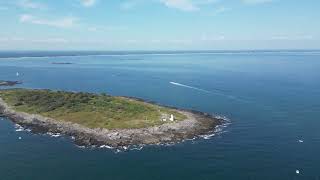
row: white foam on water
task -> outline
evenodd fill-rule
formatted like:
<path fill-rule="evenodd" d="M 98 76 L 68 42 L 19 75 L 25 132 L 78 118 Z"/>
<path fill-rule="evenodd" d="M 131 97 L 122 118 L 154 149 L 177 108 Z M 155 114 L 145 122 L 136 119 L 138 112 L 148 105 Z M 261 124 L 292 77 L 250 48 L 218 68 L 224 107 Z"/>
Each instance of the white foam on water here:
<path fill-rule="evenodd" d="M 87 147 L 88 146 L 82 146 L 76 145 L 77 147 L 82 149 L 91 148 L 96 149 L 94 148 L 103 149 L 107 149 L 112 150 L 115 154 L 127 151 L 135 150 L 139 151 L 143 149 L 144 145 L 135 145 L 129 146 L 113 147 L 108 145 L 104 145 L 96 146 L 95 145 Z"/>
<path fill-rule="evenodd" d="M 139 151 L 143 149 L 143 146 L 138 146 L 140 147 L 134 147 L 129 150 L 138 150 Z"/>
<path fill-rule="evenodd" d="M 58 134 L 54 134 L 54 135 L 51 136 L 53 137 L 60 137 L 62 135 Z"/>
<path fill-rule="evenodd" d="M 204 135 L 201 137 L 207 140 L 216 135 L 214 132 L 213 134 L 205 135 Z"/>
<path fill-rule="evenodd" d="M 15 124 L 15 128 L 16 130 L 14 131 L 18 132 L 25 131 L 25 129 L 21 126 L 17 124 Z"/>
<path fill-rule="evenodd" d="M 52 137 L 60 137 L 62 135 L 60 133 L 56 133 L 48 132 L 47 134 Z"/>
<path fill-rule="evenodd" d="M 203 135 L 200 136 L 200 137 L 206 140 L 208 140 L 217 135 L 219 135 L 223 133 L 225 133 L 228 131 L 223 130 L 231 124 L 231 122 L 227 117 L 223 116 L 216 115 L 215 118 L 219 119 L 224 121 L 224 123 L 220 125 L 216 126 L 216 127 L 213 131 L 208 133 L 209 134 Z"/>
<path fill-rule="evenodd" d="M 113 147 L 106 145 L 102 145 L 98 147 L 100 148 L 113 149 L 115 149 Z"/>
<path fill-rule="evenodd" d="M 77 147 L 81 149 L 85 149 L 87 147 L 83 146 L 76 145 Z"/>
<path fill-rule="evenodd" d="M 15 131 L 18 132 L 31 132 L 31 129 L 28 129 L 23 127 L 18 124 L 15 124 Z"/>

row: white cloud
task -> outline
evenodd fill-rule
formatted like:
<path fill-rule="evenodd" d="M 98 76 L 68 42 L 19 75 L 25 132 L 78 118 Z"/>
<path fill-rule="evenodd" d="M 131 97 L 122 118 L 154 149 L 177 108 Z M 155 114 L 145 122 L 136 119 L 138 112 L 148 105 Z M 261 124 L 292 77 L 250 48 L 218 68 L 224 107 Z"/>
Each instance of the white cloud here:
<path fill-rule="evenodd" d="M 18 42 L 19 41 L 20 42 L 26 40 L 24 38 L 18 37 L 7 37 L 1 38 L 0 36 L 0 42 L 10 42 L 14 41 Z"/>
<path fill-rule="evenodd" d="M 213 35 L 208 35 L 207 33 L 203 33 L 201 38 L 199 39 L 202 41 L 209 41 L 207 42 L 212 41 L 221 41 L 226 40 L 226 37 L 223 35 L 217 35 L 211 36 Z"/>
<path fill-rule="evenodd" d="M 30 41 L 30 42 L 39 43 L 69 43 L 69 40 L 67 40 L 63 38 L 47 38 L 45 39 L 35 39 Z"/>
<path fill-rule="evenodd" d="M 121 9 L 126 10 L 132 9 L 133 8 L 137 6 L 137 4 L 138 4 L 142 1 L 133 0 L 129 0 L 131 1 L 126 1 L 120 4 Z"/>
<path fill-rule="evenodd" d="M 200 10 L 200 8 L 206 5 L 209 5 L 217 3 L 221 1 L 222 0 L 154 0 L 148 2 L 157 2 L 162 4 L 169 8 L 177 9 L 183 11 L 195 11 Z M 127 10 L 135 7 L 139 4 L 145 3 L 149 1 L 143 0 L 127 0 L 120 4 L 121 9 Z"/>
<path fill-rule="evenodd" d="M 88 26 L 87 30 L 91 32 L 100 32 L 113 31 L 117 31 L 126 30 L 127 28 L 123 26 Z"/>
<path fill-rule="evenodd" d="M 199 10 L 204 6 L 214 4 L 219 2 L 221 0 L 158 0 L 165 5 L 170 8 L 173 8 L 178 9 L 184 11 L 195 11 Z"/>
<path fill-rule="evenodd" d="M 273 40 L 311 40 L 315 38 L 311 35 L 295 35 L 291 36 L 283 35 L 277 35 L 270 38 Z"/>
<path fill-rule="evenodd" d="M 230 8 L 226 8 L 228 7 L 220 6 L 222 7 L 218 7 L 213 13 L 213 15 L 217 15 L 223 13 L 227 11 L 230 11 L 232 9 Z"/>
<path fill-rule="evenodd" d="M 47 9 L 47 6 L 44 4 L 36 2 L 34 2 L 30 0 L 21 0 L 18 4 L 20 7 L 28 9 Z"/>
<path fill-rule="evenodd" d="M 50 38 L 34 39 L 27 39 L 19 37 L 11 37 L 1 38 L 0 36 L 0 42 L 18 42 L 25 43 L 23 42 L 32 43 L 69 43 L 70 41 L 63 38 Z"/>
<path fill-rule="evenodd" d="M 160 0 L 160 2 L 164 3 L 167 7 L 172 8 L 174 8 L 185 11 L 194 11 L 200 9 L 190 0 Z"/>
<path fill-rule="evenodd" d="M 33 15 L 28 14 L 24 14 L 20 16 L 20 22 L 25 23 L 41 25 L 45 25 L 54 27 L 63 28 L 70 28 L 74 26 L 77 20 L 76 18 L 72 17 L 66 17 L 59 19 L 53 19 L 55 20 L 49 19 L 45 19 L 33 16 Z"/>
<path fill-rule="evenodd" d="M 81 0 L 81 4 L 85 7 L 90 7 L 95 5 L 97 1 L 95 0 Z"/>
<path fill-rule="evenodd" d="M 249 4 L 260 4 L 272 2 L 274 0 L 242 0 L 244 3 Z"/>

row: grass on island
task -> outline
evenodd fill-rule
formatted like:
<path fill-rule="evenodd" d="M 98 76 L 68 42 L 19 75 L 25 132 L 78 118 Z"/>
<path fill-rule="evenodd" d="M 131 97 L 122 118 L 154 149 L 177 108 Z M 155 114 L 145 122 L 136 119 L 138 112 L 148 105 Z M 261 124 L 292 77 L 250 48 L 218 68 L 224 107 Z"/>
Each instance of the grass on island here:
<path fill-rule="evenodd" d="M 170 116 L 172 113 L 177 121 L 187 118 L 182 114 L 173 109 L 168 108 L 131 99 L 123 97 L 117 97 L 104 94 L 81 93 L 59 91 L 41 90 L 12 89 L 10 90 L 0 90 L 0 97 L 17 111 L 34 114 L 38 114 L 58 120 L 71 122 L 80 124 L 90 128 L 122 129 L 147 127 L 164 124 L 161 120 L 163 116 Z"/>

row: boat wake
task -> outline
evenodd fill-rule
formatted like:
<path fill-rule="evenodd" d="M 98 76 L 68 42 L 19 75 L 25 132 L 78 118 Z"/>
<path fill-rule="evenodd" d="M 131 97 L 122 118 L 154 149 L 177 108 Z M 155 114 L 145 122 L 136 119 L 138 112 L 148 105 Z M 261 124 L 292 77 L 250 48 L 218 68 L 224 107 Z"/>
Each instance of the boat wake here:
<path fill-rule="evenodd" d="M 217 90 L 211 91 L 207 90 L 192 86 L 179 83 L 175 82 L 174 82 L 170 81 L 172 82 L 168 82 L 173 85 L 182 87 L 196 90 L 207 93 L 216 95 L 221 96 L 227 97 L 227 98 L 243 102 L 249 102 L 251 101 L 241 98 L 231 95 L 226 94 L 223 92 L 219 90 Z"/>
<path fill-rule="evenodd" d="M 199 88 L 187 85 L 175 82 L 170 82 L 170 84 L 177 86 L 183 87 L 196 90 L 208 93 L 212 93 L 213 92 L 209 91 Z"/>

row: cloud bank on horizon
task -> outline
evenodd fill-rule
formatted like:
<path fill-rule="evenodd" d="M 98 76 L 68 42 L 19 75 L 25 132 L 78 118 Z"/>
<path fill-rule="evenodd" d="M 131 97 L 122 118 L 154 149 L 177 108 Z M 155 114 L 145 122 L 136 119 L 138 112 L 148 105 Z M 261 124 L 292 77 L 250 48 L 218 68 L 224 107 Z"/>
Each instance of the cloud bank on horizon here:
<path fill-rule="evenodd" d="M 319 1 L 279 0 L 236 0 L 232 1 L 220 0 L 110 0 L 58 0 L 54 1 L 46 0 L 14 0 L 10 1 L 0 1 L 0 21 L 3 25 L 0 31 L 0 50 L 33 49 L 56 50 L 60 49 L 113 50 L 172 50 L 241 49 L 320 49 L 320 24 L 315 22 L 320 18 L 320 13 L 317 9 L 320 5 Z"/>

